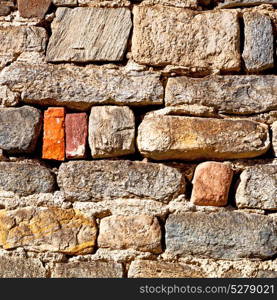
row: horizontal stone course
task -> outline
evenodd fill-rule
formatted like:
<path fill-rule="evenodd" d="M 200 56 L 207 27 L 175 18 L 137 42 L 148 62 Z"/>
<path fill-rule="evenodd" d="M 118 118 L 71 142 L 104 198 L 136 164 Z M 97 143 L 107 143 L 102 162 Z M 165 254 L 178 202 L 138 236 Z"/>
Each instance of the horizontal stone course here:
<path fill-rule="evenodd" d="M 264 124 L 247 120 L 237 120 L 173 116 L 168 116 L 148 115 L 143 120 L 138 129 L 138 133 L 137 142 L 139 151 L 146 157 L 156 160 L 168 160 L 173 159 L 186 160 L 209 159 L 224 159 L 247 158 L 255 157 L 264 154 L 268 150 L 270 145 L 268 131 L 268 126 Z"/>
<path fill-rule="evenodd" d="M 115 161 L 105 160 L 100 160 L 96 161 L 79 161 L 65 163 L 59 168 L 58 177 L 58 184 L 60 189 L 64 191 L 66 199 L 73 201 L 93 201 L 110 200 L 120 198 L 141 198 L 165 202 L 170 201 L 185 191 L 185 180 L 182 174 L 176 169 L 160 164 L 148 163 L 136 161 L 119 160 Z"/>
<path fill-rule="evenodd" d="M 265 112 L 277 109 L 277 91 L 273 88 L 277 83 L 277 76 L 273 75 L 227 75 L 223 76 L 212 76 L 201 78 L 190 78 L 185 76 L 173 78 L 169 78 L 165 92 L 165 106 L 191 105 L 195 104 L 213 108 L 215 112 L 236 115 L 246 115 Z"/>
<path fill-rule="evenodd" d="M 38 105 L 56 105 L 81 110 L 88 110 L 92 105 L 99 104 L 111 104 L 137 106 L 154 105 L 159 105 L 163 103 L 163 87 L 159 77 L 159 73 L 148 71 L 129 71 L 123 68 L 110 69 L 92 66 L 83 67 L 68 65 L 55 65 L 43 63 L 39 64 L 32 64 L 28 62 L 17 62 L 3 70 L 0 74 L 0 85 L 7 86 L 12 91 L 16 91 L 21 93 L 21 101 L 25 103 L 30 103 Z"/>
<path fill-rule="evenodd" d="M 200 212 L 190 212 L 178 215 L 170 215 L 167 220 L 165 227 L 166 237 L 166 250 L 169 254 L 180 257 L 188 255 L 192 255 L 201 257 L 229 259 L 256 258 L 264 259 L 273 257 L 277 252 L 277 225 L 276 221 L 268 216 L 227 211 L 225 212 L 206 213 Z"/>

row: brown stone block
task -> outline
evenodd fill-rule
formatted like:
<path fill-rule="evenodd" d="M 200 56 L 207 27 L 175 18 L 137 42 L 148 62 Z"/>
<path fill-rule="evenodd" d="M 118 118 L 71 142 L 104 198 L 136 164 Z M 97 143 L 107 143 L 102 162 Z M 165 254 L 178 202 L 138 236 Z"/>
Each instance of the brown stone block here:
<path fill-rule="evenodd" d="M 51 4 L 51 0 L 18 0 L 18 9 L 21 17 L 28 18 L 35 17 L 39 18 L 43 18 Z"/>

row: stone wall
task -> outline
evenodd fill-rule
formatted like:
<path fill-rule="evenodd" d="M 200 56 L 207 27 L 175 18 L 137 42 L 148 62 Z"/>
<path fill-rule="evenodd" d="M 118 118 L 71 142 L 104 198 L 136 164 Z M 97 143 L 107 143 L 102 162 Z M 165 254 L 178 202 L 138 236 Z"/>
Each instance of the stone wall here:
<path fill-rule="evenodd" d="M 125 0 L 25 0 L 12 1 L 0 0 L 0 147 L 1 151 L 0 172 L 0 277 L 277 277 L 277 88 L 276 65 L 277 0 L 144 0 L 139 3 Z"/>

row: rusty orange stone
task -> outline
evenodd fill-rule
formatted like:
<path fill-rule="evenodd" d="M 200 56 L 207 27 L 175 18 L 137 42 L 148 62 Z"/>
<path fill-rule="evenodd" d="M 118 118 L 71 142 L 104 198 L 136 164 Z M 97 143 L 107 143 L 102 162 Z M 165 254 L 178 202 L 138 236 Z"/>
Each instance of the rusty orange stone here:
<path fill-rule="evenodd" d="M 49 107 L 44 113 L 44 124 L 43 145 L 42 158 L 47 159 L 63 161 L 65 158 L 65 109 L 60 107 Z"/>

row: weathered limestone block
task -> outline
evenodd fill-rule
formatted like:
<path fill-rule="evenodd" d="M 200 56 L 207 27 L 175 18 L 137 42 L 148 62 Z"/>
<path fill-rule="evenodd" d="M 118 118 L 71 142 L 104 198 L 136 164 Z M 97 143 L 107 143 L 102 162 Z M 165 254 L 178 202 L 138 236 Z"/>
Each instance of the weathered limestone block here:
<path fill-rule="evenodd" d="M 273 152 L 276 158 L 277 156 L 277 121 L 276 121 L 271 125 L 272 135 L 272 140 Z"/>
<path fill-rule="evenodd" d="M 12 249 L 22 247 L 28 250 L 41 252 L 45 251 L 56 252 L 72 255 L 83 254 L 87 254 L 92 252 L 96 241 L 97 228 L 94 219 L 86 217 L 77 211 L 70 209 L 65 210 L 57 208 L 41 208 L 29 207 L 9 211 L 5 210 L 0 210 L 0 245 L 5 249 Z"/>
<path fill-rule="evenodd" d="M 53 34 L 50 39 L 47 51 L 47 60 L 54 62 L 72 61 L 75 62 L 103 61 L 119 61 L 123 59 L 132 25 L 131 16 L 131 12 L 126 8 L 118 8 L 114 9 L 102 8 L 58 8 L 56 12 L 56 17 L 51 25 Z"/>
<path fill-rule="evenodd" d="M 78 4 L 78 0 L 52 0 L 53 4 L 57 6 L 66 6 L 70 7 L 73 6 L 77 6 Z"/>
<path fill-rule="evenodd" d="M 140 260 L 136 260 L 131 263 L 128 273 L 128 278 L 204 278 L 208 276 L 201 268 L 196 265 L 183 264 L 163 261 Z"/>
<path fill-rule="evenodd" d="M 84 261 L 80 261 L 78 262 L 58 263 L 54 265 L 54 267 L 51 273 L 51 278 L 119 278 L 123 277 L 122 264 L 111 261 L 92 261 L 88 262 Z"/>
<path fill-rule="evenodd" d="M 46 168 L 42 166 L 29 163 L 20 162 L 0 162 L 0 190 L 5 191 L 10 191 L 23 196 L 40 193 L 44 193 L 53 192 L 55 184 L 55 180 L 53 176 L 50 171 Z"/>
<path fill-rule="evenodd" d="M 110 106 L 99 106 L 95 107 L 92 107 L 89 120 L 89 142 L 91 153 L 93 158 L 102 158 L 122 156 L 135 153 L 135 118 L 131 109 L 126 106 L 122 107 Z"/>
<path fill-rule="evenodd" d="M 162 252 L 161 243 L 161 231 L 160 226 L 158 221 L 155 217 L 144 215 L 138 216 L 113 216 L 107 217 L 101 220 L 100 225 L 98 240 L 97 240 L 99 248 L 122 249 L 127 249 L 129 248 L 140 251 L 158 253 Z"/>
<path fill-rule="evenodd" d="M 270 145 L 267 125 L 261 123 L 245 120 L 236 120 L 188 117 L 170 116 L 156 116 L 150 115 L 145 117 L 139 127 L 137 141 L 139 151 L 146 157 L 157 160 L 178 159 L 186 160 L 209 159 L 225 159 L 246 158 L 255 157 L 263 154 L 268 150 Z"/>
<path fill-rule="evenodd" d="M 70 114 L 66 114 L 65 121 L 65 125 L 66 147 L 66 158 L 70 159 L 77 158 L 85 158 L 87 140 L 88 132 L 88 120 L 86 113 L 72 113 Z"/>
<path fill-rule="evenodd" d="M 17 58 L 20 53 L 27 52 L 44 52 L 46 48 L 46 43 L 48 39 L 47 33 L 45 29 L 41 27 L 29 26 L 10 26 L 6 27 L 0 26 L 0 38 L 1 42 L 0 53 L 0 69 Z"/>
<path fill-rule="evenodd" d="M 147 6 L 160 5 L 177 7 L 184 8 L 188 8 L 195 9 L 197 8 L 199 3 L 202 2 L 209 2 L 209 0 L 208 1 L 188 0 L 143 0 L 142 3 L 143 6 Z"/>
<path fill-rule="evenodd" d="M 244 43 L 244 48 L 242 56 L 244 60 L 246 70 L 249 72 L 257 72 L 265 70 L 274 67 L 274 46 L 273 30 L 271 22 L 271 19 L 267 16 L 258 13 L 246 12 L 243 14 L 244 26 L 244 34 L 245 38 Z"/>
<path fill-rule="evenodd" d="M 166 166 L 162 164 L 158 164 L 123 160 L 112 161 L 104 160 L 96 161 L 74 161 L 62 164 L 59 169 L 58 176 L 58 186 L 64 191 L 66 199 L 73 201 L 97 201 L 122 198 L 142 198 L 159 201 L 166 202 L 170 201 L 185 191 L 185 181 L 184 177 L 177 169 Z"/>
<path fill-rule="evenodd" d="M 277 165 L 262 165 L 250 167 L 243 171 L 240 177 L 240 182 L 237 189 L 236 194 L 236 203 L 239 208 L 256 208 L 272 210 L 277 210 Z"/>
<path fill-rule="evenodd" d="M 277 254 L 277 227 L 276 220 L 267 216 L 261 215 L 227 211 L 227 212 L 206 213 L 198 212 L 189 212 L 182 215 L 170 215 L 166 223 L 166 250 L 173 255 L 177 256 L 193 255 L 201 257 L 205 257 L 229 259 L 254 258 L 269 258 Z"/>
<path fill-rule="evenodd" d="M 43 18 L 51 4 L 51 0 L 17 0 L 19 13 L 21 17 L 26 18 L 36 17 L 39 18 Z"/>
<path fill-rule="evenodd" d="M 0 278 L 45 278 L 47 274 L 46 270 L 40 260 L 35 258 L 15 257 L 17 256 L 2 255 L 1 253 L 0 258 Z"/>
<path fill-rule="evenodd" d="M 229 189 L 232 181 L 233 173 L 230 165 L 222 163 L 216 162 L 205 162 L 198 165 L 195 170 L 193 181 L 193 188 L 191 198 L 191 202 L 197 205 L 220 206 L 224 206 L 228 204 L 228 199 Z"/>
<path fill-rule="evenodd" d="M 236 7 L 253 6 L 263 4 L 269 4 L 276 5 L 277 3 L 277 1 L 275 0 L 225 0 L 222 2 L 218 2 L 218 4 L 220 7 L 221 8 L 229 8 Z"/>
<path fill-rule="evenodd" d="M 6 68 L 0 73 L 0 84 L 8 87 L 12 91 L 21 93 L 22 101 L 26 103 L 30 103 L 42 105 L 60 105 L 75 109 L 86 110 L 95 104 L 106 104 L 129 105 L 139 106 L 146 105 L 158 105 L 163 103 L 163 87 L 159 77 L 159 72 L 144 71 L 142 72 L 133 71 L 129 72 L 124 69 L 107 69 L 93 66 L 81 67 L 66 65 L 34 64 L 23 62 L 17 62 Z"/>
<path fill-rule="evenodd" d="M 277 89 L 273 88 L 277 85 L 277 76 L 273 75 L 261 75 L 263 76 L 253 75 L 244 76 L 242 75 L 227 75 L 223 76 L 213 76 L 202 78 L 190 78 L 185 76 L 173 78 L 169 78 L 166 88 L 165 95 L 165 106 L 190 105 L 195 104 L 214 108 L 216 112 L 231 114 L 240 114 L 244 115 L 249 114 L 255 114 L 277 109 Z"/>
<path fill-rule="evenodd" d="M 40 110 L 32 107 L 26 106 L 16 108 L 0 108 L 0 148 L 10 153 L 30 153 L 34 151 L 36 147 L 37 141 L 41 131 L 42 123 L 42 116 Z"/>
<path fill-rule="evenodd" d="M 0 107 L 10 107 L 15 106 L 18 104 L 20 97 L 19 93 L 13 92 L 7 87 L 5 86 L 0 86 Z"/>
<path fill-rule="evenodd" d="M 65 112 L 64 108 L 58 108 L 52 107 L 47 109 L 44 113 L 44 123 L 43 142 L 42 159 L 48 159 L 64 161 L 65 157 Z"/>
<path fill-rule="evenodd" d="M 205 73 L 210 73 L 216 70 L 227 71 L 238 71 L 240 68 L 240 33 L 238 19 L 238 13 L 235 11 L 218 11 L 200 12 L 179 8 L 156 5 L 151 7 L 137 6 L 133 9 L 134 15 L 134 30 L 132 42 L 132 53 L 135 61 L 139 63 L 156 66 L 173 65 L 183 66 L 189 69 Z"/>

